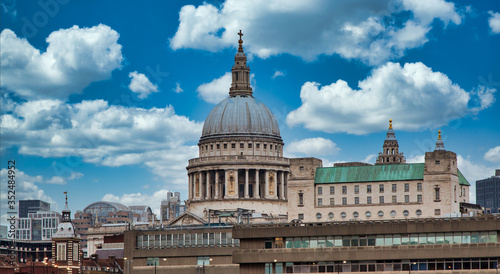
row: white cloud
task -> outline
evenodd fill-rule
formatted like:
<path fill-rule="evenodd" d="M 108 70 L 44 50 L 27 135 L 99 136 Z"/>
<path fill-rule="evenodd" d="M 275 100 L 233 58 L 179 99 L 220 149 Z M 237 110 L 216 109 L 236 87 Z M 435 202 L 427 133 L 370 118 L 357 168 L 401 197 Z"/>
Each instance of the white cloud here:
<path fill-rule="evenodd" d="M 180 93 L 184 91 L 183 90 L 180 85 L 180 83 L 176 83 L 176 87 L 172 90 L 176 93 Z"/>
<path fill-rule="evenodd" d="M 150 206 L 152 210 L 157 216 L 159 219 L 160 213 L 160 206 L 162 200 L 166 199 L 169 191 L 166 189 L 162 189 L 155 192 L 151 195 L 144 194 L 139 192 L 137 193 L 124 194 L 120 197 L 113 194 L 105 194 L 102 200 L 104 201 L 121 203 L 127 206 L 140 205 L 146 205 Z"/>
<path fill-rule="evenodd" d="M 58 176 L 54 176 L 51 178 L 47 180 L 45 180 L 45 183 L 52 184 L 64 185 L 66 184 L 68 180 L 72 180 L 79 179 L 83 177 L 83 174 L 78 172 L 71 171 L 68 177 Z"/>
<path fill-rule="evenodd" d="M 205 83 L 201 85 L 196 89 L 200 97 L 205 101 L 211 103 L 218 103 L 227 97 L 229 93 L 229 89 L 231 85 L 231 73 L 227 72 L 222 76 L 213 80 L 209 83 Z"/>
<path fill-rule="evenodd" d="M 45 191 L 40 188 L 37 184 L 45 183 L 46 181 L 41 175 L 35 176 L 29 175 L 22 171 L 16 168 L 15 173 L 15 197 L 16 201 L 21 200 L 33 199 L 37 199 L 45 201 L 51 203 L 51 210 L 55 210 L 58 206 L 56 202 L 49 196 L 46 195 Z M 9 188 L 8 179 L 8 169 L 5 168 L 0 170 L 1 182 L 0 201 L 3 201 L 0 205 L 1 211 L 2 213 L 13 211 L 8 208 L 8 194 Z M 6 219 L 5 220 L 6 215 L 1 215 L 1 221 L 2 225 L 5 225 Z"/>
<path fill-rule="evenodd" d="M 320 0 L 304 1 L 226 0 L 219 8 L 207 2 L 197 7 L 190 5 L 183 6 L 179 14 L 179 25 L 176 33 L 170 40 L 170 47 L 175 50 L 183 48 L 190 48 L 214 51 L 229 47 L 234 47 L 237 39 L 236 34 L 241 28 L 245 34 L 244 39 L 247 51 L 262 58 L 287 53 L 311 60 L 322 54 L 330 55 L 337 54 L 345 58 L 358 59 L 370 64 L 375 65 L 402 56 L 407 49 L 418 47 L 427 42 L 426 34 L 430 31 L 432 22 L 437 19 L 447 24 L 461 24 L 461 17 L 453 3 L 442 0 L 388 0 L 380 1 L 362 0 L 358 1 L 342 0 L 338 1 Z"/>
<path fill-rule="evenodd" d="M 364 163 L 370 163 L 374 162 L 377 156 L 376 154 L 370 154 L 366 156 L 362 161 Z"/>
<path fill-rule="evenodd" d="M 373 70 L 370 76 L 358 83 L 358 89 L 351 89 L 345 81 L 340 80 L 327 86 L 320 87 L 319 83 L 307 82 L 302 86 L 300 94 L 302 105 L 297 109 L 290 112 L 287 117 L 287 124 L 291 126 L 302 125 L 306 128 L 330 133 L 339 132 L 345 132 L 353 134 L 364 134 L 381 130 L 385 128 L 389 119 L 394 119 L 394 126 L 401 130 L 419 130 L 427 128 L 433 128 L 444 125 L 450 121 L 478 111 L 488 107 L 493 103 L 493 94 L 497 89 L 479 87 L 475 90 L 467 92 L 454 83 L 443 73 L 435 72 L 430 68 L 421 63 L 406 63 L 403 68 L 400 64 L 390 62 Z M 469 106 L 475 103 L 477 106 Z"/>
<path fill-rule="evenodd" d="M 79 93 L 92 82 L 107 79 L 111 76 L 113 70 L 120 67 L 123 59 L 121 51 L 122 46 L 116 42 L 120 35 L 108 26 L 101 24 L 90 28 L 81 28 L 77 26 L 52 32 L 46 40 L 48 46 L 45 52 L 36 49 L 25 39 L 18 38 L 12 30 L 6 28 L 0 33 L 1 57 L 1 70 L 2 86 L 14 91 L 17 95 L 30 99 L 35 98 L 51 98 L 66 99 L 70 94 Z"/>
<path fill-rule="evenodd" d="M 500 13 L 496 12 L 491 11 L 487 12 L 491 15 L 488 20 L 489 26 L 491 28 L 491 32 L 496 33 L 500 33 Z"/>
<path fill-rule="evenodd" d="M 132 91 L 136 93 L 138 93 L 138 97 L 141 99 L 145 99 L 146 98 L 152 93 L 158 92 L 158 86 L 150 82 L 150 80 L 143 74 L 136 71 L 128 73 L 130 78 L 131 78 L 131 82 L 128 87 Z"/>
<path fill-rule="evenodd" d="M 276 70 L 272 77 L 272 79 L 274 79 L 280 76 L 284 76 L 286 75 L 283 71 L 277 70 Z"/>
<path fill-rule="evenodd" d="M 493 148 L 492 148 L 487 151 L 484 155 L 484 159 L 488 161 L 496 163 L 500 163 L 500 146 L 498 146 Z"/>
<path fill-rule="evenodd" d="M 474 163 L 468 159 L 465 158 L 460 155 L 457 155 L 457 164 L 459 169 L 471 185 L 470 188 L 470 202 L 475 204 L 476 200 L 476 181 L 483 179 L 488 178 L 493 175 L 495 171 L 493 167 L 489 167 L 479 164 Z"/>
<path fill-rule="evenodd" d="M 310 138 L 299 140 L 293 141 L 285 147 L 286 153 L 292 155 L 297 153 L 299 154 L 311 156 L 330 155 L 335 154 L 340 150 L 333 141 L 320 137 Z"/>
<path fill-rule="evenodd" d="M 70 157 L 80 158 L 85 162 L 109 166 L 137 165 L 141 164 L 151 168 L 153 173 L 173 183 L 185 183 L 186 178 L 185 165 L 188 159 L 196 157 L 197 151 L 196 147 L 187 143 L 197 140 L 201 133 L 202 123 L 193 121 L 186 117 L 177 115 L 172 106 L 148 109 L 118 106 L 109 106 L 107 102 L 102 100 L 84 101 L 80 103 L 68 104 L 58 100 L 39 100 L 14 104 L 12 113 L 1 115 L 1 130 L 2 148 L 18 147 L 21 154 L 55 158 Z M 51 183 L 61 183 L 65 180 L 81 178 L 81 174 L 74 172 L 72 167 L 67 167 L 66 161 L 57 161 L 53 166 L 56 176 L 64 178 L 52 178 Z"/>

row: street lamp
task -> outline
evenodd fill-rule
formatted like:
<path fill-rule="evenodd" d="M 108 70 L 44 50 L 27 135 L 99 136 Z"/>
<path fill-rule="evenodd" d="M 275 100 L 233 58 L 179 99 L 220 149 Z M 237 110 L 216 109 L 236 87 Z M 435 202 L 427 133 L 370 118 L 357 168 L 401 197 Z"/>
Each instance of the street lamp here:
<path fill-rule="evenodd" d="M 411 267 L 412 263 L 414 265 L 416 265 L 416 262 L 411 263 L 407 264 L 409 265 L 409 273 L 411 273 Z"/>
<path fill-rule="evenodd" d="M 129 266 L 130 262 L 133 262 L 133 260 L 128 260 L 128 258 L 126 257 L 124 257 L 124 261 L 126 262 L 127 266 L 127 274 L 130 274 L 130 268 Z"/>

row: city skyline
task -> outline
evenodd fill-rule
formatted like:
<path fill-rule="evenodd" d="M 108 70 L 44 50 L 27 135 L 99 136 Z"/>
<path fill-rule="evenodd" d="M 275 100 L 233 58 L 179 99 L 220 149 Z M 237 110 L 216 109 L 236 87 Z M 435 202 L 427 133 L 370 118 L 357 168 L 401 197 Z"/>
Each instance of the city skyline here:
<path fill-rule="evenodd" d="M 401 150 L 409 162 L 423 162 L 424 153 L 434 149 L 438 128 L 442 131 L 445 149 L 457 153 L 459 168 L 471 184 L 471 202 L 475 201 L 475 180 L 493 176 L 496 168 L 500 168 L 500 136 L 498 90 L 500 83 L 500 3 L 431 0 L 420 6 L 418 1 L 315 1 L 299 2 L 204 1 L 145 3 L 126 1 L 119 5 L 110 2 L 90 1 L 80 2 L 51 0 L 30 5 L 15 0 L 2 3 L 1 29 L 2 129 L 1 135 L 2 225 L 6 214 L 7 160 L 16 160 L 16 199 L 40 199 L 51 203 L 55 212 L 64 207 L 64 191 L 68 191 L 72 213 L 100 200 L 132 205 L 149 205 L 157 215 L 167 191 L 181 192 L 181 199 L 186 201 L 188 182 L 186 168 L 188 160 L 198 156 L 198 142 L 203 124 L 211 109 L 229 94 L 230 74 L 241 28 L 244 49 L 249 59 L 253 95 L 276 115 L 284 143 L 284 157 L 316 157 L 323 160 L 323 166 L 331 166 L 334 162 L 359 161 L 374 163 L 383 143 L 390 118 Z"/>

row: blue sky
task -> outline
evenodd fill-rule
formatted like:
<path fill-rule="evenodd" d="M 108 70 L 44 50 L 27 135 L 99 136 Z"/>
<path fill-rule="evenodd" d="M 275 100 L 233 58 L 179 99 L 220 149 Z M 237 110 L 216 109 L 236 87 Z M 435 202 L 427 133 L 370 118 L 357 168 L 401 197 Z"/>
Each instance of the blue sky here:
<path fill-rule="evenodd" d="M 339 161 L 362 161 L 373 163 L 382 146 L 389 119 L 393 119 L 398 141 L 409 162 L 422 162 L 424 153 L 434 148 L 438 129 L 442 130 L 446 149 L 457 152 L 459 167 L 471 183 L 493 175 L 495 168 L 500 168 L 500 106 L 498 101 L 500 82 L 500 3 L 496 1 L 394 0 L 237 1 L 93 1 L 43 0 L 35 2 L 9 0 L 1 3 L 1 142 L 2 215 L 6 212 L 7 160 L 16 160 L 17 199 L 40 199 L 51 202 L 53 210 L 61 210 L 64 202 L 63 192 L 68 190 L 72 212 L 99 200 L 117 201 L 127 205 L 146 204 L 157 210 L 167 191 L 180 191 L 183 199 L 187 196 L 186 160 L 197 156 L 197 144 L 205 118 L 216 103 L 228 96 L 229 75 L 237 45 L 237 32 L 241 29 L 251 71 L 254 96 L 267 105 L 277 118 L 285 145 L 285 157 L 315 156 L 322 159 L 325 167 Z"/>

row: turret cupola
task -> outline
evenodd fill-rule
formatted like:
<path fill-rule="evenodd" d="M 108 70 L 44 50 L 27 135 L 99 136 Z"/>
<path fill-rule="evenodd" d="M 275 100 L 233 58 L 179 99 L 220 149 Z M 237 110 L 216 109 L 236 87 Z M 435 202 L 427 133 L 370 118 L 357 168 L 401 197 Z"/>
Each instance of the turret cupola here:
<path fill-rule="evenodd" d="M 376 164 L 401 164 L 406 162 L 405 158 L 403 154 L 399 152 L 399 147 L 397 139 L 396 139 L 392 124 L 392 118 L 389 121 L 389 127 L 386 134 L 386 138 L 383 145 L 383 151 L 378 153 L 380 154 L 377 159 Z"/>
<path fill-rule="evenodd" d="M 242 47 L 243 42 L 242 38 L 243 34 L 241 31 L 237 34 L 241 37 L 238 42 L 239 44 L 238 51 L 235 56 L 235 64 L 232 69 L 232 82 L 229 93 L 231 98 L 239 95 L 246 96 L 252 96 L 252 89 L 250 85 L 250 69 L 247 65 L 247 58 L 243 50 L 243 45 Z"/>
<path fill-rule="evenodd" d="M 444 151 L 445 150 L 444 145 L 444 143 L 441 136 L 441 130 L 438 130 L 438 139 L 436 143 L 435 150 L 436 151 L 440 150 Z"/>

